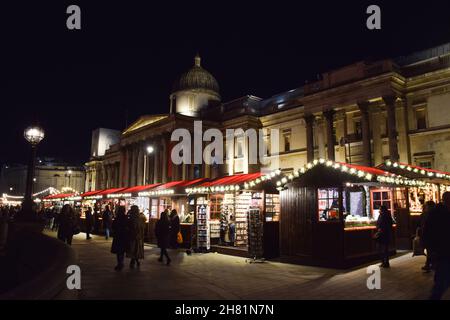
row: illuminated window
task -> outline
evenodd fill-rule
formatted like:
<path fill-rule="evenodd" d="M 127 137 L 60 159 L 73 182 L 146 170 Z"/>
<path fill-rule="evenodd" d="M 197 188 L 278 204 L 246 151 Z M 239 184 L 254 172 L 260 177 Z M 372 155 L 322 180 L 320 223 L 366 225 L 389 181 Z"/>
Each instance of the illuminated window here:
<path fill-rule="evenodd" d="M 386 206 L 389 211 L 392 215 L 393 202 L 392 197 L 392 193 L 390 190 L 386 189 L 380 189 L 376 190 L 371 190 L 371 209 L 374 219 L 377 219 L 379 215 L 380 208 L 382 205 Z"/>
<path fill-rule="evenodd" d="M 424 108 L 419 108 L 415 110 L 415 114 L 417 130 L 425 129 L 427 128 L 426 117 L 426 109 Z"/>
<path fill-rule="evenodd" d="M 339 220 L 339 192 L 337 188 L 326 188 L 322 189 L 318 189 L 318 220 L 322 221 Z"/>
<path fill-rule="evenodd" d="M 289 129 L 285 130 L 283 130 L 283 137 L 284 151 L 287 152 L 291 150 L 291 130 Z"/>

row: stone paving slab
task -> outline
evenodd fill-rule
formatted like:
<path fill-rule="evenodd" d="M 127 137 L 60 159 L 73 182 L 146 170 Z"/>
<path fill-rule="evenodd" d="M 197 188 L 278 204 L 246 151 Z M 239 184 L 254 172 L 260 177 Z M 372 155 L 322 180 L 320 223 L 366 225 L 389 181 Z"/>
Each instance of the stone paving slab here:
<path fill-rule="evenodd" d="M 187 255 L 184 251 L 169 250 L 173 262 L 169 267 L 156 261 L 159 256 L 159 249 L 149 246 L 145 246 L 145 258 L 139 269 L 129 269 L 127 265 L 120 273 L 113 270 L 116 262 L 115 255 L 110 253 L 111 241 L 97 236 L 90 240 L 85 240 L 83 233 L 74 237 L 73 246 L 77 254 L 82 276 L 82 289 L 78 292 L 77 299 L 199 299 L 251 299 L 256 300 L 273 299 L 277 300 L 300 299 L 334 300 L 351 299 L 378 299 L 382 300 L 405 299 L 427 299 L 432 285 L 433 273 L 422 273 L 421 268 L 424 262 L 424 257 L 411 257 L 410 253 L 402 255 L 391 260 L 391 269 L 381 269 L 381 290 L 368 290 L 366 284 L 367 279 L 366 266 L 350 270 L 339 270 L 272 262 L 267 262 L 260 264 L 250 264 L 243 258 L 224 255 L 215 253 Z M 61 293 L 58 299 L 73 299 L 73 293 L 68 290 Z M 450 299 L 450 293 L 446 294 L 445 299 Z"/>

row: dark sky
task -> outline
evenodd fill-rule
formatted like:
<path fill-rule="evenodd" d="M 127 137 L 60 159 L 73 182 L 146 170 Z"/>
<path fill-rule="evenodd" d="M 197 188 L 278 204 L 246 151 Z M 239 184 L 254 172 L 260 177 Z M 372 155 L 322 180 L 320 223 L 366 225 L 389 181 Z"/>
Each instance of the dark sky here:
<path fill-rule="evenodd" d="M 0 108 L 1 116 L 0 131 L 2 139 L 0 162 L 23 162 L 29 150 L 23 136 L 23 129 L 36 120 L 46 129 L 46 137 L 39 147 L 39 155 L 61 157 L 67 161 L 83 163 L 89 155 L 91 131 L 98 127 L 124 129 L 128 113 L 128 124 L 143 114 L 168 112 L 168 98 L 173 83 L 177 76 L 191 67 L 195 53 L 199 51 L 202 57 L 202 65 L 214 75 L 219 83 L 224 102 L 250 93 L 264 98 L 300 86 L 308 79 L 314 79 L 316 74 L 367 58 L 393 57 L 445 43 L 450 41 L 449 1 L 315 1 L 307 2 L 298 0 L 289 2 L 275 1 L 177 1 L 135 1 L 88 1 L 54 1 L 53 5 L 45 1 L 15 1 L 16 5 L 2 3 L 0 14 Z M 366 7 L 374 3 L 380 5 L 382 10 L 382 31 L 370 31 L 366 29 Z M 69 31 L 66 27 L 66 9 L 69 4 L 79 4 L 82 11 L 82 31 Z"/>

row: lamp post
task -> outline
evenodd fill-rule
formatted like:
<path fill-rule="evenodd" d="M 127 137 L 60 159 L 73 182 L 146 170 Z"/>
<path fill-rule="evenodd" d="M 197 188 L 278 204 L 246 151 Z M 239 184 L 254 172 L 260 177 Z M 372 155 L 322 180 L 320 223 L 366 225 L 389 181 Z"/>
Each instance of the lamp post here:
<path fill-rule="evenodd" d="M 44 131 L 41 127 L 37 126 L 31 126 L 26 128 L 24 132 L 24 138 L 30 143 L 31 147 L 31 153 L 28 165 L 27 174 L 26 186 L 26 190 L 24 199 L 22 207 L 22 211 L 27 214 L 31 214 L 32 207 L 33 203 L 32 197 L 33 185 L 33 181 L 35 173 L 36 153 L 36 149 L 38 144 L 44 139 L 45 135 Z"/>
<path fill-rule="evenodd" d="M 146 154 L 144 156 L 144 164 L 143 181 L 143 185 L 146 185 L 147 183 L 147 157 L 154 152 L 154 150 L 153 146 L 147 146 L 146 149 Z"/>
<path fill-rule="evenodd" d="M 67 172 L 67 175 L 66 175 L 68 178 L 68 187 L 71 188 L 72 188 L 71 185 L 71 176 L 73 172 L 71 172 L 73 171 L 69 169 Z"/>

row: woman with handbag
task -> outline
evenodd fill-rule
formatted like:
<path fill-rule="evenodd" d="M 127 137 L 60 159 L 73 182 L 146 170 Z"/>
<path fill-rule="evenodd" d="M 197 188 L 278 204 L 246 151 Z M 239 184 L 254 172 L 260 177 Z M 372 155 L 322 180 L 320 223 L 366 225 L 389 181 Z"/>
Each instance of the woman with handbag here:
<path fill-rule="evenodd" d="M 173 209 L 170 214 L 170 248 L 175 249 L 178 247 L 178 242 L 179 234 L 181 230 L 180 225 L 180 220 L 176 209 Z"/>
<path fill-rule="evenodd" d="M 170 221 L 168 213 L 168 210 L 163 211 L 161 214 L 160 218 L 157 222 L 155 228 L 155 233 L 157 240 L 158 247 L 161 249 L 160 254 L 159 262 L 163 262 L 163 257 L 165 256 L 167 260 L 167 265 L 170 265 L 171 261 L 167 251 L 167 248 L 169 244 L 170 228 Z"/>
<path fill-rule="evenodd" d="M 389 246 L 391 238 L 392 231 L 393 221 L 391 214 L 386 206 L 382 205 L 380 208 L 380 214 L 377 221 L 377 231 L 375 237 L 375 239 L 378 243 L 381 259 L 381 267 L 386 268 L 390 268 L 389 257 Z"/>

